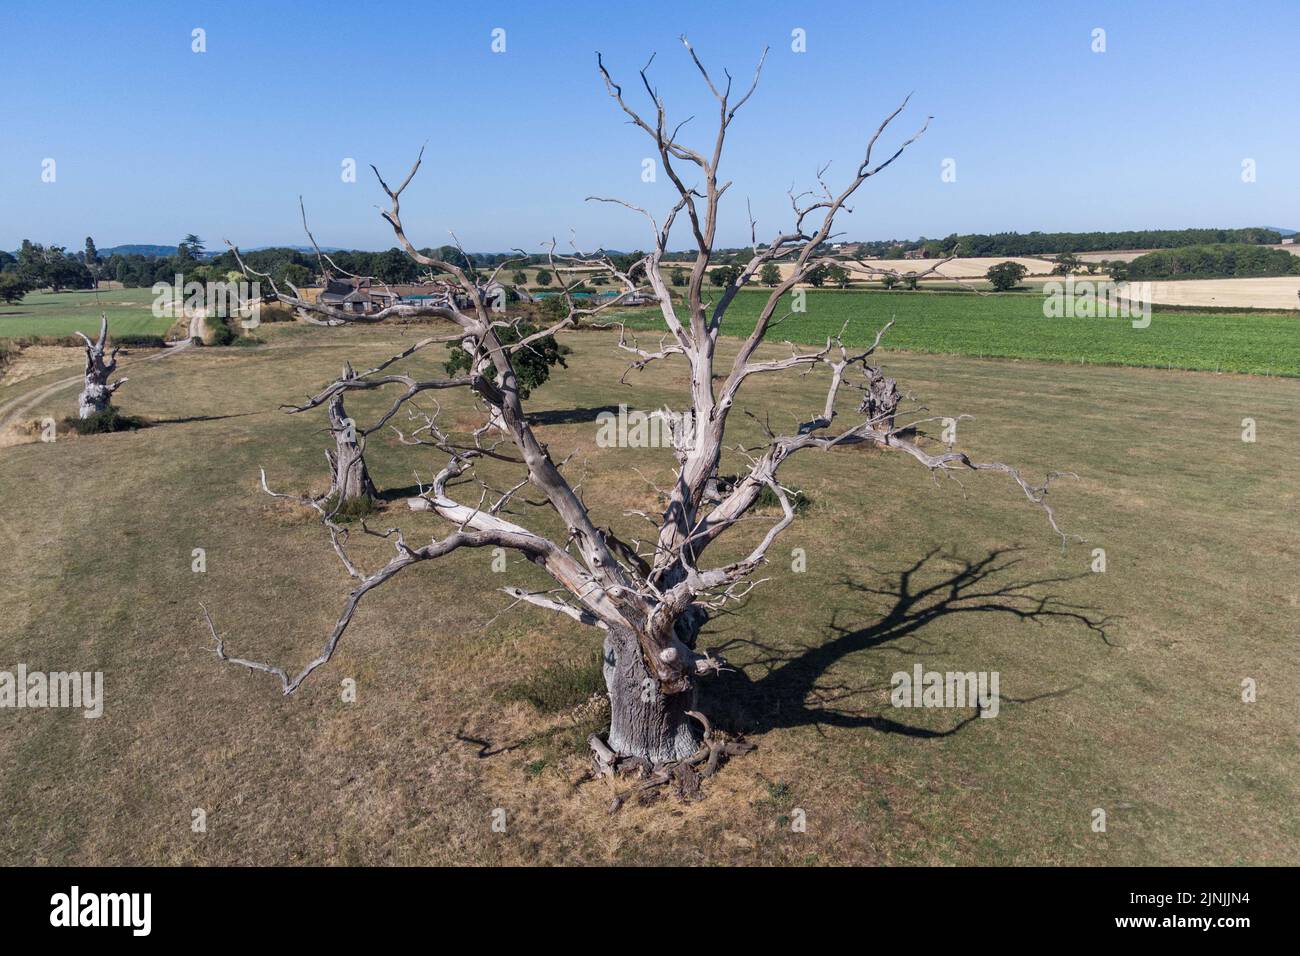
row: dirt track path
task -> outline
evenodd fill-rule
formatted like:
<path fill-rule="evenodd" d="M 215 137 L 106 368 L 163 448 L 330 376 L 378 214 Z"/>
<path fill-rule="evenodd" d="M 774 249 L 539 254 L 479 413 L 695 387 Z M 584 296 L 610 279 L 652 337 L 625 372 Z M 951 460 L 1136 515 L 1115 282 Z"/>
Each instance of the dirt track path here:
<path fill-rule="evenodd" d="M 26 412 L 39 403 L 65 389 L 83 383 L 83 376 L 76 376 L 54 382 L 12 400 L 0 407 L 0 431 L 18 422 Z M 191 316 L 187 336 L 182 339 L 169 343 L 167 349 L 140 361 L 151 362 L 166 358 L 191 348 L 195 338 L 202 338 L 203 332 L 204 314 L 200 312 Z M 121 371 L 127 370 L 132 363 L 121 365 Z"/>
<path fill-rule="evenodd" d="M 15 398 L 0 406 L 0 432 L 21 421 L 24 415 L 41 402 L 63 390 L 83 384 L 83 377 L 79 375 L 51 383 Z M 162 360 L 192 348 L 194 338 L 202 339 L 204 316 L 196 315 L 191 318 L 188 337 L 171 344 L 163 351 L 138 361 L 149 362 Z M 345 344 L 334 342 L 286 342 L 260 346 L 247 351 L 254 352 L 271 351 L 287 348 L 299 349 L 308 348 L 338 348 Z M 122 372 L 128 370 L 133 363 L 121 365 Z"/>
<path fill-rule="evenodd" d="M 0 405 L 0 430 L 7 428 L 21 420 L 24 414 L 32 408 L 48 398 L 70 387 L 84 384 L 84 376 L 78 375 L 48 384 L 12 400 L 4 405 Z M 191 347 L 191 340 L 187 339 L 159 353 L 140 360 L 141 363 L 157 361 L 174 355 Z M 121 365 L 120 371 L 127 371 L 134 363 Z"/>

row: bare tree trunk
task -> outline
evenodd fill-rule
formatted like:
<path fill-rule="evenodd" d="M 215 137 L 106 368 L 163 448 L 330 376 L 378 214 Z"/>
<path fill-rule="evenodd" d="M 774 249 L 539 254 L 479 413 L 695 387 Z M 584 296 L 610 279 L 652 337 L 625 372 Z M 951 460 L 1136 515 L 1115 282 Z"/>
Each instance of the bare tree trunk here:
<path fill-rule="evenodd" d="M 694 686 L 680 693 L 665 695 L 660 691 L 658 683 L 646 670 L 636 634 L 629 630 L 618 630 L 611 628 L 604 642 L 604 674 L 611 704 L 611 725 L 608 737 L 608 745 L 617 755 L 639 757 L 656 764 L 686 759 L 698 750 L 702 741 L 702 728 L 687 712 L 695 708 L 696 692 Z"/>
<path fill-rule="evenodd" d="M 341 389 L 329 402 L 328 409 L 330 428 L 336 443 L 335 451 L 327 454 L 332 470 L 332 481 L 330 495 L 336 505 L 356 499 L 377 497 L 377 492 L 368 473 L 364 459 L 364 436 L 359 435 L 354 421 L 348 416 L 344 407 L 343 394 Z M 349 363 L 344 363 L 343 380 L 355 379 L 355 374 Z"/>
<path fill-rule="evenodd" d="M 116 357 L 119 349 L 113 349 L 106 361 L 105 356 L 108 328 L 106 315 L 101 315 L 101 327 L 97 339 L 93 342 L 87 337 L 78 332 L 83 341 L 86 354 L 84 374 L 84 387 L 78 398 L 80 419 L 87 419 L 109 408 L 113 393 L 128 379 L 123 379 L 110 383 L 109 378 L 117 368 Z"/>
<path fill-rule="evenodd" d="M 87 419 L 109 407 L 111 403 L 111 396 L 106 387 L 105 377 L 97 372 L 88 369 L 85 378 L 85 386 L 78 399 L 78 413 L 80 419 Z"/>
<path fill-rule="evenodd" d="M 617 755 L 640 757 L 654 764 L 682 760 L 695 754 L 701 746 L 703 727 L 688 713 L 696 708 L 697 694 L 693 678 L 686 690 L 672 694 L 662 694 L 658 682 L 647 670 L 636 632 L 610 627 L 604 643 L 604 674 L 611 704 L 611 722 L 608 744 Z M 693 651 L 699 631 L 709 617 L 704 608 L 694 605 L 676 623 L 674 635 Z"/>
<path fill-rule="evenodd" d="M 879 369 L 864 364 L 867 374 L 867 380 L 864 387 L 864 396 L 858 411 L 868 414 L 869 420 L 878 431 L 892 433 L 895 426 L 895 416 L 901 400 L 901 394 L 894 379 L 885 377 Z"/>

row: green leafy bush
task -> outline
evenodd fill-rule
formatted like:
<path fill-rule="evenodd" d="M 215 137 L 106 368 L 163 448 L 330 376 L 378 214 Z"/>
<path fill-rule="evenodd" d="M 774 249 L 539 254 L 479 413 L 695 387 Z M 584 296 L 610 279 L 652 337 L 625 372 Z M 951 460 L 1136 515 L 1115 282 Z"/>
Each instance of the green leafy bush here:
<path fill-rule="evenodd" d="M 112 345 L 127 348 L 166 348 L 166 342 L 163 336 L 146 334 L 124 334 L 122 335 L 112 335 L 111 340 Z"/>
<path fill-rule="evenodd" d="M 377 513 L 378 507 L 375 501 L 368 497 L 358 497 L 344 501 L 340 507 L 335 496 L 331 496 L 321 505 L 336 523 L 346 523 L 357 521 Z"/>
<path fill-rule="evenodd" d="M 1028 273 L 1027 267 L 1022 264 L 1011 261 L 1005 261 L 989 268 L 986 273 L 986 277 L 995 291 L 1003 292 L 1016 288 Z"/>
<path fill-rule="evenodd" d="M 571 352 L 569 348 L 556 342 L 554 336 L 545 336 L 512 355 L 512 359 L 518 383 L 520 399 L 527 399 L 532 390 L 545 383 L 549 377 L 551 367 L 557 364 L 567 368 L 563 357 Z M 504 346 L 513 344 L 541 330 L 525 321 L 496 328 L 497 337 Z M 470 355 L 457 343 L 449 343 L 447 347 L 451 355 L 443 365 L 449 375 L 469 371 L 471 364 Z M 491 381 L 496 382 L 495 367 L 488 366 L 487 376 Z"/>
<path fill-rule="evenodd" d="M 770 487 L 765 485 L 759 493 L 755 501 L 755 509 L 769 509 L 781 511 L 782 507 L 780 500 Z M 813 501 L 802 491 L 794 490 L 786 493 L 796 514 L 804 514 L 811 506 Z"/>
<path fill-rule="evenodd" d="M 67 417 L 62 421 L 65 427 L 81 435 L 85 435 L 137 430 L 147 426 L 147 422 L 141 417 L 124 415 L 115 406 L 110 406 L 85 419 L 74 416 Z"/>
<path fill-rule="evenodd" d="M 230 346 L 238 338 L 238 334 L 226 319 L 208 316 L 205 321 L 212 334 L 211 344 L 215 346 Z"/>

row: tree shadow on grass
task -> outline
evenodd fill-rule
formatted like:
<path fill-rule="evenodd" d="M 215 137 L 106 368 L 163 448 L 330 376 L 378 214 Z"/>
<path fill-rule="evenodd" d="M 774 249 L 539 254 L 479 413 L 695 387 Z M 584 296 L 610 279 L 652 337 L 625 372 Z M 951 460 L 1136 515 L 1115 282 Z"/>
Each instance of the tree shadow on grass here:
<path fill-rule="evenodd" d="M 967 716 L 947 730 L 934 730 L 902 723 L 878 712 L 846 707 L 857 697 L 889 690 L 890 682 L 854 686 L 823 680 L 836 664 L 859 652 L 875 650 L 903 655 L 912 661 L 938 651 L 926 649 L 925 627 L 950 615 L 998 616 L 1045 625 L 1051 622 L 1072 624 L 1110 646 L 1106 627 L 1113 619 L 1098 615 L 1095 608 L 1070 603 L 1049 592 L 1053 586 L 1081 578 L 1086 574 L 1022 580 L 1011 574 L 1021 560 L 1014 549 L 995 549 L 977 561 L 951 558 L 935 549 L 899 572 L 875 572 L 887 583 L 878 587 L 844 578 L 842 587 L 868 601 L 881 598 L 891 603 L 887 611 L 865 626 L 846 626 L 840 619 L 861 620 L 862 606 L 833 610 L 829 628 L 836 636 L 825 642 L 794 651 L 773 647 L 751 638 L 733 638 L 712 649 L 721 654 L 741 647 L 756 649 L 760 655 L 745 665 L 749 672 L 762 672 L 757 679 L 744 672 L 726 673 L 706 690 L 705 710 L 726 730 L 750 734 L 801 726 L 862 728 L 920 738 L 950 737 L 978 717 L 978 713 Z M 1077 688 L 1070 687 L 1022 699 L 999 695 L 1002 703 L 1023 704 L 1067 694 Z M 936 579 L 929 566 L 937 560 L 958 560 L 961 569 Z M 910 636 L 922 647 L 898 645 Z"/>
<path fill-rule="evenodd" d="M 403 486 L 379 489 L 377 495 L 380 500 L 387 502 L 399 501 L 419 496 L 424 491 L 429 489 L 427 485 L 423 488 L 418 485 Z"/>
<path fill-rule="evenodd" d="M 233 413 L 218 415 L 197 415 L 165 419 L 145 419 L 147 427 L 175 424 L 183 424 L 201 422 L 217 421 L 259 414 L 258 412 L 246 412 L 244 413 Z"/>
<path fill-rule="evenodd" d="M 530 412 L 526 417 L 529 423 L 533 425 L 550 425 L 583 423 L 596 421 L 601 414 L 607 413 L 617 415 L 620 409 L 616 404 L 596 407 L 589 407 Z"/>

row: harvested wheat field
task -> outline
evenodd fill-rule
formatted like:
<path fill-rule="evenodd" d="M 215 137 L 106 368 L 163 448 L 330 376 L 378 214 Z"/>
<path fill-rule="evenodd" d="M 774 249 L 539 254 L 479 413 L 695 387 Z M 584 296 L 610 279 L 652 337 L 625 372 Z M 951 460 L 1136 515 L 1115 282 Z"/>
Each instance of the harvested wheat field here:
<path fill-rule="evenodd" d="M 1260 277 L 1221 279 L 1191 279 L 1151 283 L 1151 300 L 1159 304 L 1226 308 L 1279 309 L 1293 310 L 1300 309 L 1300 276 Z M 1295 346 L 1300 349 L 1300 340 Z"/>

